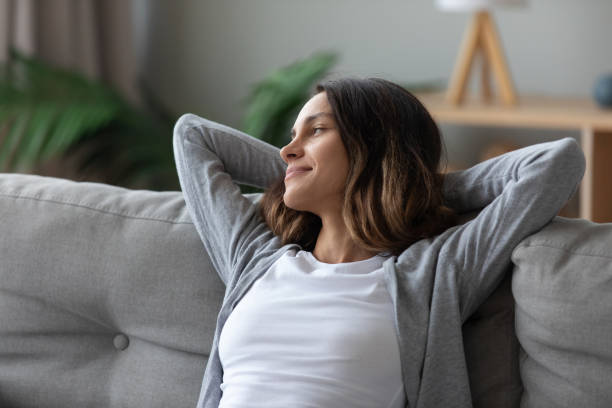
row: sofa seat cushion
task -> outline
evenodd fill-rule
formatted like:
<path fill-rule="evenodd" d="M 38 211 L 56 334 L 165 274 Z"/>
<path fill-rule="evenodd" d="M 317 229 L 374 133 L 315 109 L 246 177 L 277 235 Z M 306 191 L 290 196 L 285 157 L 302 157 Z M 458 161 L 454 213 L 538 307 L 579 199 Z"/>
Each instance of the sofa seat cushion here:
<path fill-rule="evenodd" d="M 512 258 L 515 265 L 511 289 L 516 302 L 516 333 L 522 348 L 520 370 L 524 388 L 521 404 L 523 408 L 574 407 L 604 408 L 612 406 L 612 303 L 612 224 L 596 224 L 585 220 L 558 218 L 535 234 L 524 240 L 515 250 Z"/>
<path fill-rule="evenodd" d="M 181 192 L 161 192 L 126 189 L 99 183 L 77 182 L 57 178 L 18 174 L 0 174 L 0 381 L 0 407 L 193 407 L 196 403 L 215 327 L 216 318 L 225 287 L 214 271 L 188 214 Z"/>

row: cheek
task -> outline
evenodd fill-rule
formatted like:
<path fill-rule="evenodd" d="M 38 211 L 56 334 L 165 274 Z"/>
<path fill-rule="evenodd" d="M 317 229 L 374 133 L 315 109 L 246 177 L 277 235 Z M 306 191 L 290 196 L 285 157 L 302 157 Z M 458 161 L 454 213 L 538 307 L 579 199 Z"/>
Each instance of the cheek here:
<path fill-rule="evenodd" d="M 326 177 L 329 181 L 329 184 L 334 186 L 335 190 L 343 188 L 345 186 L 349 171 L 349 166 L 348 158 L 340 156 L 336 156 L 329 159 L 330 166 L 328 167 Z"/>
<path fill-rule="evenodd" d="M 317 163 L 322 174 L 323 174 L 331 180 L 345 179 L 348 174 L 349 164 L 348 155 L 340 141 L 333 141 L 335 142 L 319 146 L 317 150 L 313 155 L 317 157 Z"/>

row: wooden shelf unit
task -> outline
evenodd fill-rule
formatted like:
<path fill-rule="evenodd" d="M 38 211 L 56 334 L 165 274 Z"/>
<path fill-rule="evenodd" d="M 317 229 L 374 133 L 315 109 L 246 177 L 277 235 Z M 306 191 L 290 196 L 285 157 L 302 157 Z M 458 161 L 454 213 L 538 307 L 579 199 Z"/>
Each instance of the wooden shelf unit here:
<path fill-rule="evenodd" d="M 612 222 L 612 109 L 608 110 L 600 108 L 588 98 L 575 98 L 520 95 L 516 105 L 510 106 L 499 103 L 485 103 L 476 98 L 467 98 L 463 104 L 458 106 L 450 104 L 445 98 L 445 93 L 423 93 L 416 95 L 438 123 L 472 126 L 485 126 L 515 128 L 533 128 L 575 130 L 581 133 L 581 145 L 586 158 L 586 171 L 580 187 L 579 207 L 580 217 L 596 222 Z"/>

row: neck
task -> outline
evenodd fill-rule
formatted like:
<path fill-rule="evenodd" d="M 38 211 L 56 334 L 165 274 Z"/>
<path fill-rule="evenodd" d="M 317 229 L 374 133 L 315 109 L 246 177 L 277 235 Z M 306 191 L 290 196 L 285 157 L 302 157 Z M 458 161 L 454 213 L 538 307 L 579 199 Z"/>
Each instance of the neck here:
<path fill-rule="evenodd" d="M 335 263 L 354 262 L 371 258 L 377 254 L 377 252 L 367 250 L 357 245 L 350 236 L 349 232 L 340 214 L 335 216 L 321 217 L 322 223 L 322 227 L 317 238 L 313 254 L 319 261 L 327 263 Z"/>

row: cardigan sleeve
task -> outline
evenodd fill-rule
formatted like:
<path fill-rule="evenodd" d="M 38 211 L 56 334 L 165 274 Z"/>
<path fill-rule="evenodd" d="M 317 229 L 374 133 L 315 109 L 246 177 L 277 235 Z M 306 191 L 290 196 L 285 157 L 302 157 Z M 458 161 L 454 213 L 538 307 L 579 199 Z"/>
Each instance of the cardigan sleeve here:
<path fill-rule="evenodd" d="M 278 148 L 230 127 L 190 114 L 185 114 L 179 118 L 174 128 L 173 143 L 175 162 L 185 201 L 195 227 L 219 276 L 226 285 L 232 277 L 238 275 L 250 264 L 265 256 L 265 252 L 277 249 L 280 245 L 259 214 L 258 205 L 242 195 L 237 183 L 266 188 L 283 175 L 287 167 L 280 157 Z"/>
<path fill-rule="evenodd" d="M 448 174 L 443 185 L 444 198 L 447 204 L 459 212 L 480 211 L 475 218 L 456 228 L 448 237 L 441 249 L 444 253 L 444 259 L 451 260 L 449 264 L 439 266 L 455 274 L 464 321 L 494 289 L 511 263 L 511 253 L 521 240 L 537 231 L 554 218 L 563 206 L 576 191 L 584 173 L 585 159 L 581 149 L 573 138 L 564 138 L 557 141 L 537 144 L 513 151 L 480 163 L 466 170 Z"/>

